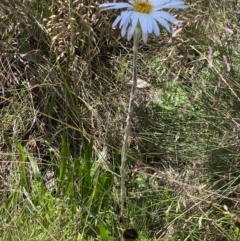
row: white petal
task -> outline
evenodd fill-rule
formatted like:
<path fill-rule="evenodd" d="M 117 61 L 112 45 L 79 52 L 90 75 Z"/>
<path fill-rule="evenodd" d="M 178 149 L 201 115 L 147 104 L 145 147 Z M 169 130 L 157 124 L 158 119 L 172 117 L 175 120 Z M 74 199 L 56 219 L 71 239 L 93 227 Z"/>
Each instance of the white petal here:
<path fill-rule="evenodd" d="M 127 21 L 129 24 L 131 16 L 131 11 L 125 11 L 121 13 L 121 17 L 122 19 L 119 26 L 121 28 Z"/>
<path fill-rule="evenodd" d="M 147 22 L 147 16 L 146 18 L 145 14 L 139 14 L 140 16 L 139 15 L 139 20 L 142 30 L 143 33 L 148 33 L 148 28 L 146 20 Z"/>
<path fill-rule="evenodd" d="M 157 36 L 161 35 L 160 34 L 159 26 L 157 24 L 156 20 L 153 18 L 151 18 L 153 29 L 154 34 Z"/>
<path fill-rule="evenodd" d="M 169 3 L 169 0 L 150 0 L 150 2 L 153 6 L 158 7 L 159 7 L 167 3 Z"/>
<path fill-rule="evenodd" d="M 135 29 L 134 29 L 130 26 L 129 26 L 127 34 L 127 38 L 129 41 L 132 37 L 134 33 Z"/>
<path fill-rule="evenodd" d="M 163 11 L 157 11 L 158 15 L 160 16 L 167 21 L 173 23 L 178 22 L 178 21 L 174 16 L 167 12 Z"/>
<path fill-rule="evenodd" d="M 115 28 L 117 24 L 118 24 L 121 19 L 121 18 L 120 14 L 115 20 L 112 25 L 112 28 Z"/>
<path fill-rule="evenodd" d="M 131 7 L 133 6 L 128 3 L 103 3 L 105 4 L 100 4 L 99 7 L 102 8 L 103 8 L 103 10 L 117 9 L 126 8 L 133 8 Z"/>
<path fill-rule="evenodd" d="M 180 9 L 184 9 L 188 7 L 183 3 L 179 2 L 180 3 L 175 2 L 177 3 L 171 2 L 160 6 L 159 7 L 158 9 L 160 10 L 161 9 L 166 9 L 171 8 Z"/>
<path fill-rule="evenodd" d="M 145 16 L 147 28 L 147 32 L 150 33 L 152 33 L 153 31 L 152 19 L 151 21 L 152 17 L 147 14 L 144 14 L 147 16 Z"/>
<path fill-rule="evenodd" d="M 182 27 L 183 23 L 182 25 L 182 22 L 178 21 L 173 23 L 179 27 Z"/>
<path fill-rule="evenodd" d="M 131 34 L 130 29 L 129 27 L 127 35 L 127 39 L 128 41 L 132 38 L 133 34 Z"/>
<path fill-rule="evenodd" d="M 140 17 L 139 18 L 139 13 L 137 12 L 132 12 L 131 20 L 132 20 L 131 24 L 128 29 L 127 38 L 129 40 L 131 39 L 135 31 Z"/>
<path fill-rule="evenodd" d="M 131 16 L 131 20 L 130 25 L 128 28 L 127 38 L 129 41 L 132 37 L 136 28 L 137 22 L 138 24 L 139 15 L 138 13 L 133 11 Z"/>
<path fill-rule="evenodd" d="M 166 20 L 161 17 L 161 15 L 158 15 L 158 12 L 154 12 L 156 13 L 152 13 L 151 16 L 161 25 L 169 32 L 172 33 L 172 31 L 170 27 L 170 25 Z"/>
<path fill-rule="evenodd" d="M 131 19 L 131 26 L 129 28 L 129 34 L 132 35 L 133 35 L 136 28 L 137 24 L 139 20 L 139 13 L 135 12 L 132 12 Z"/>
<path fill-rule="evenodd" d="M 165 5 L 168 4 L 176 5 L 179 4 L 184 5 L 184 1 L 182 0 L 151 0 L 149 1 L 153 4 L 151 5 L 158 6 L 160 7 L 161 5 L 163 9 L 164 7 L 165 9 Z"/>
<path fill-rule="evenodd" d="M 127 29 L 128 28 L 131 21 L 131 12 L 129 12 L 129 14 L 128 18 L 126 18 L 124 23 L 123 24 L 120 28 L 121 28 L 121 35 L 122 37 L 126 35 Z"/>
<path fill-rule="evenodd" d="M 144 43 L 146 43 L 147 42 L 148 34 L 149 33 L 142 33 L 142 35 Z"/>
<path fill-rule="evenodd" d="M 128 22 L 124 22 L 126 23 L 122 26 L 121 31 L 121 35 L 123 38 L 126 34 L 128 25 Z"/>

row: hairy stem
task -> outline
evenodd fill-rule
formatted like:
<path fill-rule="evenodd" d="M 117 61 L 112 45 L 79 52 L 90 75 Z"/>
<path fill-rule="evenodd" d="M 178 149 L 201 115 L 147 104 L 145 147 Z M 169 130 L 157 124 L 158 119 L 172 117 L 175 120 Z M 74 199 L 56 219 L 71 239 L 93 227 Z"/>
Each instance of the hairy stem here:
<path fill-rule="evenodd" d="M 125 204 L 124 206 L 126 194 L 125 179 L 125 174 L 126 170 L 125 170 L 128 148 L 128 141 L 130 133 L 131 117 L 133 111 L 134 101 L 135 96 L 137 87 L 137 58 L 139 41 L 141 30 L 139 27 L 137 27 L 134 34 L 134 40 L 133 55 L 134 53 L 133 60 L 133 81 L 130 96 L 127 115 L 126 124 L 123 143 L 121 155 L 121 170 L 120 168 L 121 174 L 121 216 L 123 216 L 125 212 Z"/>

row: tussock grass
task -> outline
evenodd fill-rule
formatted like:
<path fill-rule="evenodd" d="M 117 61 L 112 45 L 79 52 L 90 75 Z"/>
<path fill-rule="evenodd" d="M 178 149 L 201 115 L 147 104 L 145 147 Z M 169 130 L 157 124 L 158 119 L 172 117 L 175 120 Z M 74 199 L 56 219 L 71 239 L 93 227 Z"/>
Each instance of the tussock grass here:
<path fill-rule="evenodd" d="M 183 20 L 183 28 L 172 38 L 163 30 L 160 39 L 150 38 L 147 45 L 140 44 L 139 69 L 139 78 L 148 83 L 147 87 L 138 90 L 132 128 L 132 134 L 128 159 L 129 173 L 127 183 L 126 217 L 119 217 L 119 175 L 120 153 L 130 88 L 129 83 L 131 76 L 132 43 L 119 36 L 119 30 L 111 30 L 111 20 L 114 14 L 99 12 L 98 3 L 92 0 L 62 1 L 15 1 L 2 0 L 0 4 L 0 79 L 0 195 L 1 199 L 0 218 L 1 222 L 0 233 L 1 240 L 120 240 L 124 230 L 134 228 L 139 233 L 139 240 L 208 240 L 212 241 L 227 240 L 234 241 L 239 239 L 239 98 L 239 4 L 235 1 L 186 1 L 190 8 L 177 17 Z"/>

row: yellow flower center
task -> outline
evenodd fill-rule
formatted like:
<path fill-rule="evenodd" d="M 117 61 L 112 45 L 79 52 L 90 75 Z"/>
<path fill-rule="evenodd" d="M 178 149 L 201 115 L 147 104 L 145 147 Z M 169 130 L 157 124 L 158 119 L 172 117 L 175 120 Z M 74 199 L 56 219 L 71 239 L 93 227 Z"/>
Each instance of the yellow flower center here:
<path fill-rule="evenodd" d="M 133 5 L 133 9 L 138 12 L 148 14 L 152 12 L 152 5 L 147 1 L 149 0 L 136 0 Z"/>

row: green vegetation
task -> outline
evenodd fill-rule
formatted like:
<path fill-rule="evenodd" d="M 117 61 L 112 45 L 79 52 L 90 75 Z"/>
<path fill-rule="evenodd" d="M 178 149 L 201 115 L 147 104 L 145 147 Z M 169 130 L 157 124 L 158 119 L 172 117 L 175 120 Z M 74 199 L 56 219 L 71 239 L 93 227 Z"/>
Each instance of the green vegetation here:
<path fill-rule="evenodd" d="M 130 89 L 132 58 L 132 43 L 120 37 L 119 31 L 111 28 L 113 13 L 99 12 L 98 2 L 91 0 L 47 1 L 1 0 L 0 5 L 0 188 L 0 240 L 58 240 L 95 241 L 121 240 L 123 232 L 137 230 L 138 240 L 197 241 L 240 241 L 239 197 L 240 183 L 240 141 L 239 137 L 240 119 L 240 57 L 239 36 L 240 3 L 233 0 L 223 1 L 191 0 L 185 1 L 189 8 L 176 17 L 183 20 L 183 27 L 173 38 L 163 30 L 160 38 L 150 37 L 147 44 L 140 43 L 139 68 L 139 78 L 149 83 L 147 87 L 138 89 L 133 119 L 129 153 L 127 161 L 127 182 L 126 217 L 120 217 L 120 156 L 126 117 L 126 112 Z"/>

